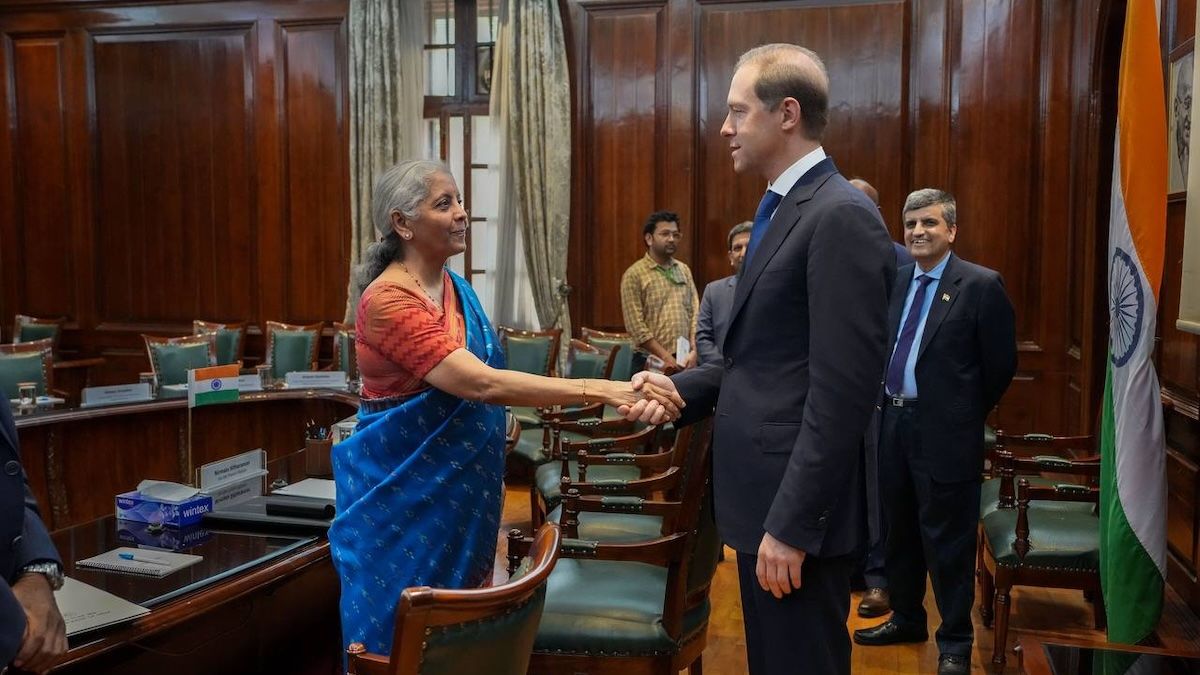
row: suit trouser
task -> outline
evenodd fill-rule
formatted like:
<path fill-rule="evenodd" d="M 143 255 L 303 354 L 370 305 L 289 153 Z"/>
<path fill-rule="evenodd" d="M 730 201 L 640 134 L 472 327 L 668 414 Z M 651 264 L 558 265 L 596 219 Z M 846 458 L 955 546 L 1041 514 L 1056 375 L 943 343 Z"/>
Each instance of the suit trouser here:
<path fill-rule="evenodd" d="M 737 562 L 750 675 L 838 675 L 850 673 L 851 646 L 846 625 L 849 612 L 849 576 L 854 562 L 851 556 L 826 559 L 808 557 L 803 564 L 801 588 L 778 600 L 759 585 L 756 574 L 757 556 L 738 552 Z"/>
<path fill-rule="evenodd" d="M 887 525 L 884 506 L 882 502 L 882 488 L 880 476 L 880 448 L 878 443 L 880 416 L 873 418 L 873 422 L 868 428 L 867 434 L 875 436 L 865 444 L 867 449 L 865 454 L 866 500 L 868 512 L 868 529 L 869 533 L 868 548 L 864 559 L 860 565 L 865 585 L 869 588 L 888 588 L 886 572 L 886 555 Z"/>
<path fill-rule="evenodd" d="M 880 444 L 880 473 L 887 512 L 887 539 L 886 566 L 894 621 L 905 626 L 925 628 L 927 619 L 923 603 L 928 572 L 942 622 L 936 635 L 940 653 L 969 657 L 973 641 L 973 627 L 970 614 L 974 601 L 974 575 L 980 492 L 979 479 L 950 483 L 936 482 L 932 476 L 932 464 L 938 457 L 923 457 L 918 426 L 920 407 L 884 407 Z"/>

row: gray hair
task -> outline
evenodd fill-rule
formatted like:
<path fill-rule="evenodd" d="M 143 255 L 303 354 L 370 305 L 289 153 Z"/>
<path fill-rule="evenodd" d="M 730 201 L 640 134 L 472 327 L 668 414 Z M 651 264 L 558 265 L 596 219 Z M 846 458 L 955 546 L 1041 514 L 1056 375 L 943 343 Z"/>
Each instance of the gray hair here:
<path fill-rule="evenodd" d="M 751 231 L 753 225 L 752 221 L 745 221 L 733 226 L 729 232 L 727 238 L 727 248 L 732 251 L 732 244 L 733 240 L 737 235 Z"/>
<path fill-rule="evenodd" d="M 735 70 L 751 62 L 760 67 L 754 86 L 755 95 L 771 110 L 775 110 L 784 99 L 790 97 L 796 100 L 799 104 L 804 123 L 804 135 L 811 140 L 820 140 L 828 121 L 829 95 L 829 80 L 826 68 L 819 56 L 811 50 L 797 45 L 785 43 L 772 43 L 753 48 L 742 54 L 737 62 Z M 804 59 L 796 59 L 798 55 L 806 58 L 812 63 L 811 67 L 804 63 Z"/>
<path fill-rule="evenodd" d="M 907 197 L 903 207 L 902 214 L 941 204 L 943 213 L 943 219 L 948 226 L 956 226 L 956 202 L 954 196 L 948 192 L 932 188 L 923 188 L 910 193 Z"/>
<path fill-rule="evenodd" d="M 434 160 L 407 160 L 399 163 L 385 171 L 376 181 L 373 188 L 370 211 L 372 222 L 381 239 L 369 246 L 355 272 L 355 281 L 359 294 L 393 262 L 403 258 L 403 246 L 401 238 L 392 228 L 392 213 L 398 213 L 407 220 L 415 219 L 420 203 L 429 197 L 432 177 L 440 173 L 449 174 L 449 170 L 444 163 Z"/>

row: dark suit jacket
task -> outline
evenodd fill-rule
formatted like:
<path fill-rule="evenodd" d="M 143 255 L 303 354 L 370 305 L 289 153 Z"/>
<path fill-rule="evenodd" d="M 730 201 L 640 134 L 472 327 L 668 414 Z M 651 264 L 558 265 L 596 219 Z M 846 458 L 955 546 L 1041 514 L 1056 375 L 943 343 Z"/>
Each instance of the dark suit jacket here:
<path fill-rule="evenodd" d="M 721 362 L 722 356 L 720 348 L 727 330 L 729 315 L 729 311 L 732 306 L 736 287 L 736 276 L 732 275 L 709 283 L 704 290 L 697 319 L 696 339 L 698 354 L 698 364 Z"/>
<path fill-rule="evenodd" d="M 35 500 L 29 489 L 20 462 L 17 434 L 9 407 L 6 403 L 0 406 L 0 527 L 0 584 L 0 669 L 16 656 L 26 623 L 24 611 L 15 598 L 11 586 L 24 566 L 35 561 L 50 560 L 62 563 L 40 518 Z"/>
<path fill-rule="evenodd" d="M 861 469 L 862 444 L 885 363 L 888 297 L 895 270 L 895 254 L 875 206 L 839 174 L 828 158 L 808 171 L 781 202 L 768 230 L 738 282 L 720 364 L 708 364 L 679 373 L 673 379 L 687 403 L 681 425 L 715 410 L 713 465 L 716 517 L 722 540 L 740 552 L 756 553 L 764 532 L 813 556 L 837 556 L 854 552 L 866 538 Z"/>
<path fill-rule="evenodd" d="M 896 262 L 897 267 L 915 263 L 915 260 L 907 250 L 904 245 L 893 241 L 893 246 L 895 250 Z"/>
<path fill-rule="evenodd" d="M 953 482 L 980 478 L 984 460 L 983 430 L 985 419 L 1010 384 L 1016 369 L 1015 313 L 999 274 L 993 270 L 965 261 L 951 253 L 934 295 L 920 343 L 914 371 L 920 408 L 920 450 L 929 460 L 933 478 L 940 482 Z M 889 313 L 889 352 L 897 337 L 903 308 L 912 279 L 914 263 L 898 268 Z"/>

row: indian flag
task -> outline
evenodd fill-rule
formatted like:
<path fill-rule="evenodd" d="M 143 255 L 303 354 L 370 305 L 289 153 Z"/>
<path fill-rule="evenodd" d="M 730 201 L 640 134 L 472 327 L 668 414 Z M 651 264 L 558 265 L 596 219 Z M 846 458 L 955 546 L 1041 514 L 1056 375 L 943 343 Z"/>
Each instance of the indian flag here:
<path fill-rule="evenodd" d="M 1100 561 L 1104 600 L 1107 606 L 1109 640 L 1133 644 L 1151 635 L 1161 615 L 1166 567 L 1166 501 L 1164 437 L 1159 385 L 1152 361 L 1158 296 L 1164 260 L 1167 185 L 1166 116 L 1160 48 L 1158 7 L 1155 0 L 1128 0 L 1120 66 L 1108 253 L 1110 338 L 1100 440 L 1102 455 L 1100 528 Z"/>
<path fill-rule="evenodd" d="M 237 401 L 239 396 L 238 383 L 239 363 L 226 365 L 201 368 L 188 371 L 188 405 L 192 407 Z"/>

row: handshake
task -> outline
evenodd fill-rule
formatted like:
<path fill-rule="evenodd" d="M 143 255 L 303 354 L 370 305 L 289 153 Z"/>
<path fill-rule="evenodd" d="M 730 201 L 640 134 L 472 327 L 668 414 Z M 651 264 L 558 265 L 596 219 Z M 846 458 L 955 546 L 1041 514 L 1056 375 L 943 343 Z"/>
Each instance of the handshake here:
<path fill-rule="evenodd" d="M 617 399 L 613 403 L 617 408 L 618 413 L 630 421 L 638 421 L 649 424 L 658 425 L 678 419 L 685 404 L 671 379 L 664 375 L 647 371 L 636 373 L 629 383 L 616 383 L 620 388 Z"/>

